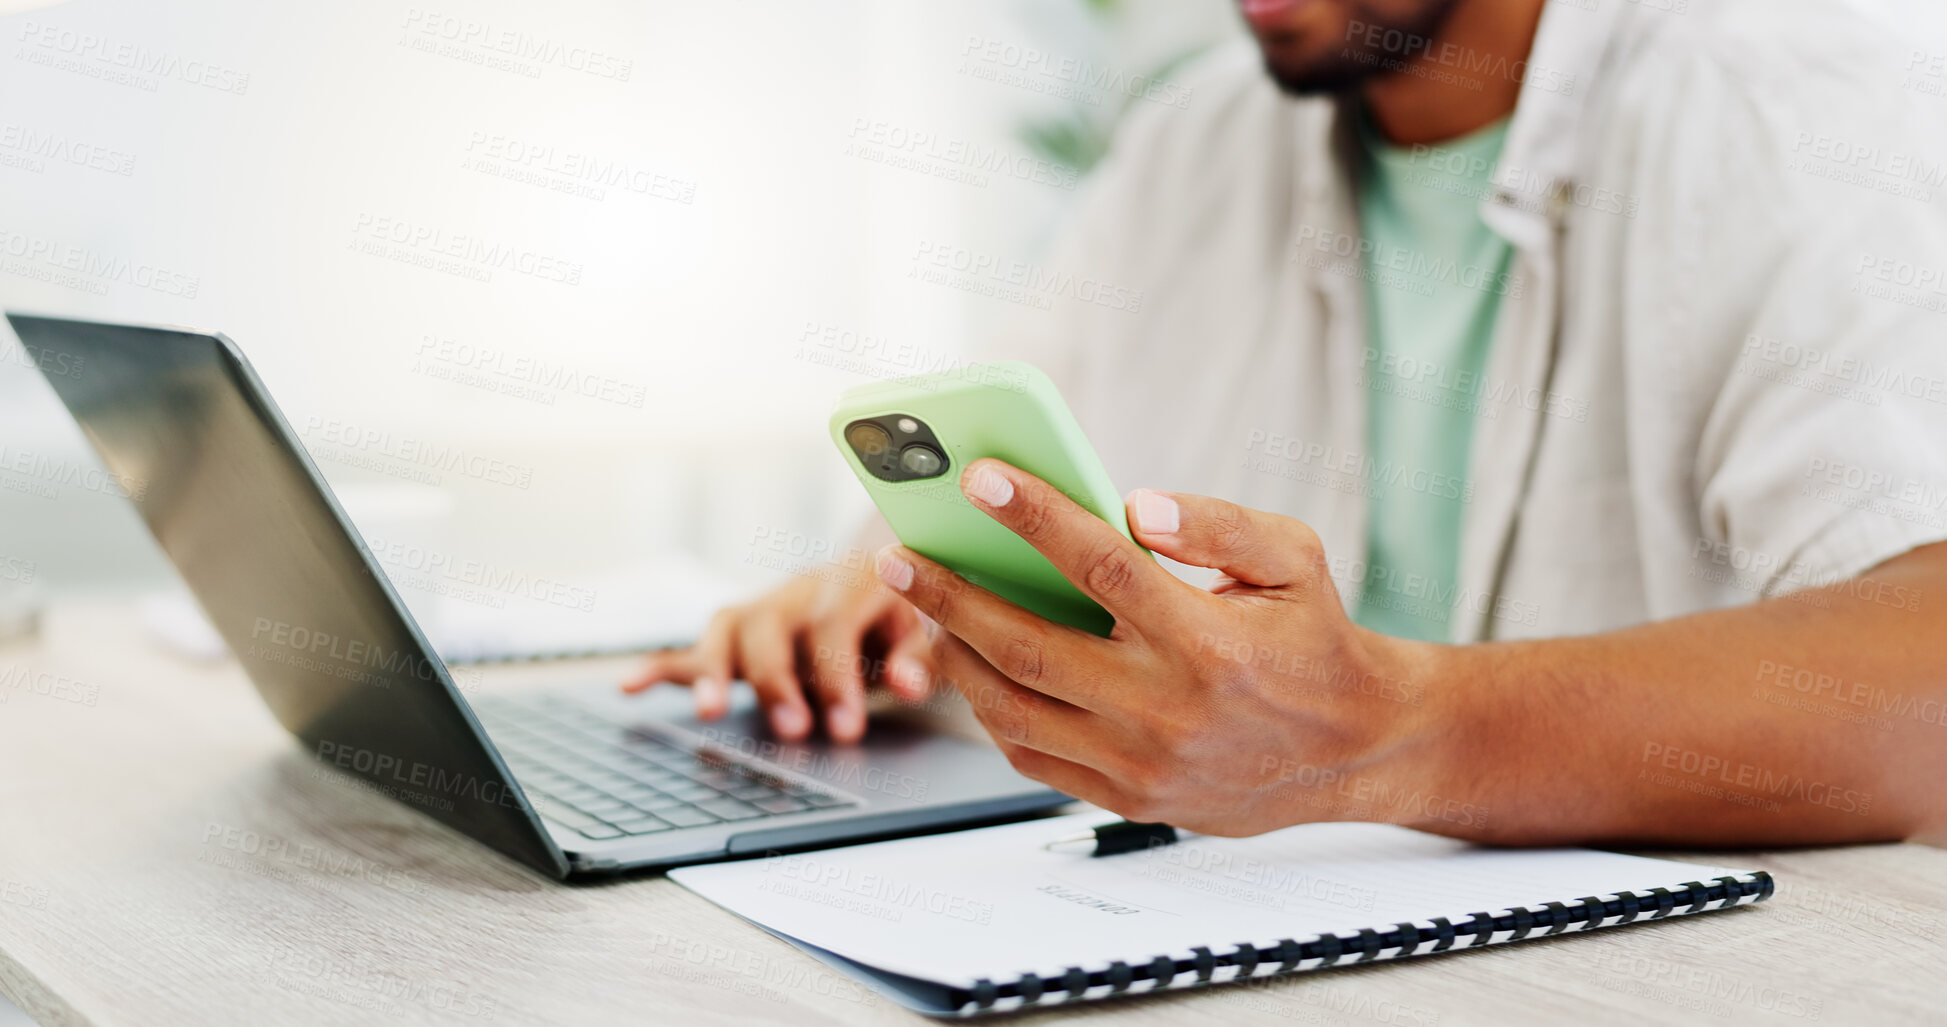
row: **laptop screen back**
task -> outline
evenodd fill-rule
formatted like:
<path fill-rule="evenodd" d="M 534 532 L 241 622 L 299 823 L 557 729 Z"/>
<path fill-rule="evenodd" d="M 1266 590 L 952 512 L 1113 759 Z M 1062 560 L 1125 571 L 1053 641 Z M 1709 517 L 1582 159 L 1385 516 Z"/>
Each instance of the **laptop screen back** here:
<path fill-rule="evenodd" d="M 553 876 L 567 868 L 450 679 L 243 357 L 226 338 L 173 329 L 112 325 L 8 314 L 20 341 L 41 351 L 39 364 L 277 718 L 317 759 L 371 782 L 375 788 Z"/>

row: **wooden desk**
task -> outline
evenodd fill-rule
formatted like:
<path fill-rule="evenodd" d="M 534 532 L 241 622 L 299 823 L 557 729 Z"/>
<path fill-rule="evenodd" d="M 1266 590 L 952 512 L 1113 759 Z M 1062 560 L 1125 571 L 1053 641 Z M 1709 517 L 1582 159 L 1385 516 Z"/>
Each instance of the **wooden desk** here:
<path fill-rule="evenodd" d="M 0 988 L 44 1025 L 483 1023 L 534 1024 L 906 1024 L 925 1023 L 656 875 L 603 886 L 563 886 L 537 876 L 395 804 L 317 772 L 260 705 L 236 666 L 196 667 L 154 650 L 128 605 L 100 602 L 57 609 L 38 645 L 0 648 Z M 1936 1023 L 1947 1007 L 1947 851 L 1889 845 L 1698 858 L 1772 870 L 1781 885 L 1765 905 L 1725 914 L 1266 983 L 1029 1014 L 1016 1022 L 1109 1019 L 1131 1023 L 1433 1025 L 1527 1023 Z M 613 673 L 625 663 L 510 668 L 485 674 L 480 688 L 521 688 L 569 673 Z"/>

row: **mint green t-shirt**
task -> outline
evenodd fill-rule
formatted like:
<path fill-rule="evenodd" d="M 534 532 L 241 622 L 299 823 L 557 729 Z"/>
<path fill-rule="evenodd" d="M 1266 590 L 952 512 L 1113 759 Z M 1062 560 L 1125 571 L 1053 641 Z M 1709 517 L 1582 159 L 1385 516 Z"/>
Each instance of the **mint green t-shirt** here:
<path fill-rule="evenodd" d="M 1365 128 L 1368 161 L 1357 192 L 1363 238 L 1371 245 L 1365 259 L 1368 326 L 1361 371 L 1369 402 L 1365 467 L 1370 500 L 1365 571 L 1355 617 L 1358 623 L 1389 635 L 1445 642 L 1456 605 L 1460 527 L 1474 493 L 1467 473 L 1481 375 L 1502 298 L 1509 290 L 1510 245 L 1486 226 L 1478 213 L 1507 131 L 1505 120 L 1455 140 L 1427 148 L 1393 146 Z"/>

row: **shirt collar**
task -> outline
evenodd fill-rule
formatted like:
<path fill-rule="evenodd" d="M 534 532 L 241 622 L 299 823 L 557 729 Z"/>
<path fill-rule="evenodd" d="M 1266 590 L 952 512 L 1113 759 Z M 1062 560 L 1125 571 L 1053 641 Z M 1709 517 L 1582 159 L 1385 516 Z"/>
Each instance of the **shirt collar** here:
<path fill-rule="evenodd" d="M 1567 2 L 1546 4 L 1524 72 L 1524 84 L 1493 179 L 1494 188 L 1482 205 L 1482 217 L 1489 227 L 1520 248 L 1545 246 L 1575 184 L 1580 131 L 1587 125 L 1584 115 L 1596 80 L 1603 72 L 1623 5 L 1612 0 L 1588 9 Z"/>
<path fill-rule="evenodd" d="M 1520 66 L 1524 83 L 1481 214 L 1488 227 L 1521 249 L 1541 249 L 1552 240 L 1554 222 L 1560 217 L 1575 189 L 1580 132 L 1588 126 L 1584 115 L 1597 78 L 1603 73 L 1624 4 L 1611 0 L 1587 9 L 1568 1 L 1546 4 L 1528 60 Z M 1358 141 L 1356 98 L 1347 96 L 1314 115 L 1323 116 L 1326 147 L 1303 146 L 1297 156 L 1302 203 L 1313 210 L 1349 202 L 1352 179 L 1366 156 Z"/>

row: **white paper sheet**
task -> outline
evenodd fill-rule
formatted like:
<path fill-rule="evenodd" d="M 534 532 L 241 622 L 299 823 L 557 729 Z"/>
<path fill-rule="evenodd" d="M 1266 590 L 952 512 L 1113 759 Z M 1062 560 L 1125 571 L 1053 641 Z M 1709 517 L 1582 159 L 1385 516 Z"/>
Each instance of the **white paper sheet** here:
<path fill-rule="evenodd" d="M 668 876 L 696 893 L 767 928 L 881 969 L 963 988 L 982 978 L 1005 981 L 1023 973 L 1056 974 L 1073 965 L 1096 970 L 1115 960 L 1141 965 L 1162 954 L 1185 959 L 1198 945 L 1225 952 L 1246 941 L 1258 945 L 1443 917 L 1458 922 L 1473 914 L 1657 887 L 1671 888 L 1740 871 L 1580 849 L 1519 850 L 1489 849 L 1393 826 L 1357 823 L 1308 824 L 1245 840 L 1187 835 L 1177 844 L 1116 857 L 1046 851 L 1043 843 L 1113 819 L 1097 812 L 983 829 L 756 860 L 676 869 Z"/>

